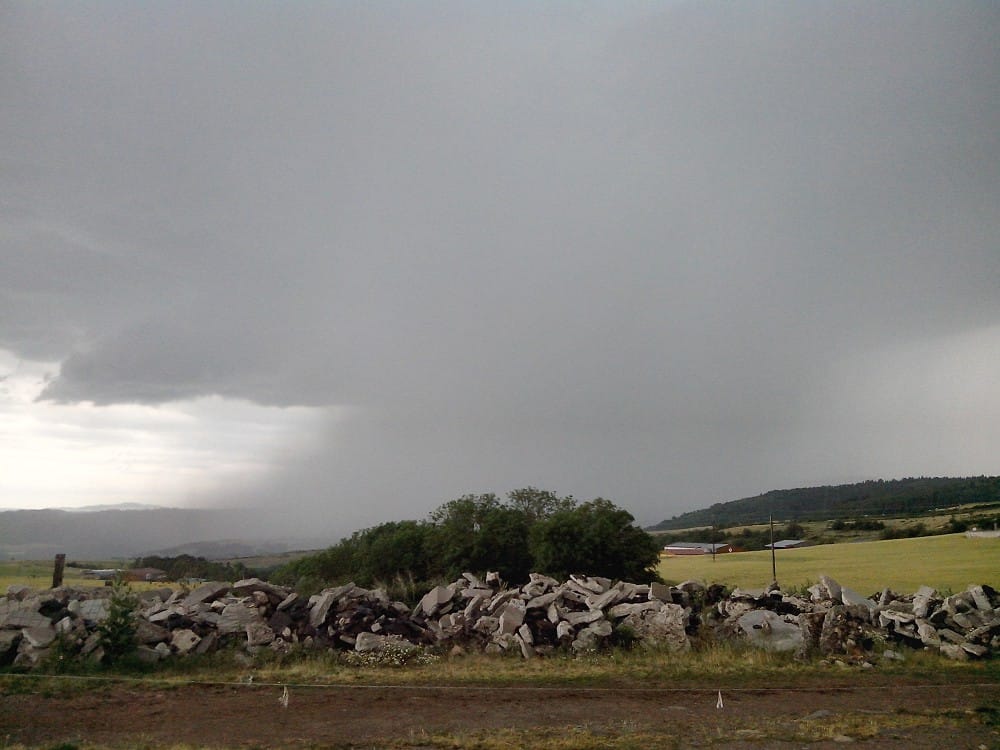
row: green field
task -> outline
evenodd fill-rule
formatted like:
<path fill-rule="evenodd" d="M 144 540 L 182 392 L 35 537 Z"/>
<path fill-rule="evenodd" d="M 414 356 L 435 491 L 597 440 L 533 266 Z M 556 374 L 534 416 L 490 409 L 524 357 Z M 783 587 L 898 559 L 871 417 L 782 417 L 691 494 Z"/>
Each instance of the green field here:
<path fill-rule="evenodd" d="M 0 596 L 6 593 L 8 586 L 15 584 L 26 585 L 35 589 L 46 589 L 51 588 L 54 563 L 50 560 L 46 561 L 17 561 L 0 561 Z M 82 576 L 83 569 L 67 566 L 64 570 L 63 584 L 70 587 L 87 588 L 105 586 L 104 581 Z M 169 584 L 152 584 L 145 582 L 131 582 L 131 586 L 136 589 L 143 590 Z M 94 568 L 106 568 L 119 567 L 122 563 L 106 562 L 94 563 Z"/>
<path fill-rule="evenodd" d="M 944 591 L 961 591 L 973 584 L 987 584 L 1000 589 L 1000 539 L 968 539 L 962 533 L 938 536 L 844 544 L 832 544 L 776 551 L 777 575 L 779 583 L 785 590 L 815 583 L 820 575 L 827 575 L 843 585 L 868 595 L 887 587 L 899 593 L 912 593 L 923 584 Z M 658 569 L 664 579 L 672 583 L 692 579 L 748 588 L 762 588 L 772 580 L 771 551 L 756 551 L 712 556 L 706 555 L 663 558 Z"/>

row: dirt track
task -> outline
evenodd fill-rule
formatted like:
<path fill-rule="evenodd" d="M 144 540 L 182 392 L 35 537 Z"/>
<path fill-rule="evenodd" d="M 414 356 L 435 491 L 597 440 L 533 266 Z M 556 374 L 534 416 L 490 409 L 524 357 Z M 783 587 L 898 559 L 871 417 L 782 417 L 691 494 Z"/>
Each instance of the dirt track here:
<path fill-rule="evenodd" d="M 504 729 L 585 729 L 597 734 L 645 733 L 674 739 L 675 747 L 718 745 L 729 747 L 840 747 L 833 741 L 805 742 L 802 726 L 818 727 L 850 717 L 879 722 L 879 736 L 864 738 L 866 747 L 931 748 L 1000 748 L 1000 727 L 988 725 L 967 710 L 983 706 L 1000 707 L 1000 684 L 982 685 L 952 685 L 940 690 L 930 686 L 889 686 L 878 688 L 725 691 L 721 710 L 716 707 L 718 694 L 710 690 L 643 690 L 420 688 L 292 687 L 287 708 L 279 706 L 280 687 L 269 685 L 189 686 L 164 690 L 140 686 L 117 686 L 56 697 L 33 693 L 5 694 L 0 697 L 0 744 L 20 742 L 30 746 L 79 741 L 126 747 L 139 741 L 151 747 L 187 742 L 196 746 L 273 748 L 368 747 L 391 742 L 403 747 L 427 747 L 428 734 L 459 734 Z M 832 713 L 807 718 L 816 711 Z"/>

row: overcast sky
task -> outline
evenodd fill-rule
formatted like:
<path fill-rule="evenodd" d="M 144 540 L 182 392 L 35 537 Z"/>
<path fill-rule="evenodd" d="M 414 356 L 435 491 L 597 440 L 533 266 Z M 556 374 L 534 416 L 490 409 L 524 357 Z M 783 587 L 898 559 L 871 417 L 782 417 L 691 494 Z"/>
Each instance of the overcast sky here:
<path fill-rule="evenodd" d="M 607 496 L 647 525 L 683 511 L 779 488 L 907 476 L 1000 474 L 1000 5 L 993 2 L 491 3 L 1 2 L 0 16 L 0 507 L 57 507 L 112 502 L 269 508 L 287 531 L 343 533 L 389 519 L 416 518 L 460 494 L 538 486 L 583 499 Z"/>

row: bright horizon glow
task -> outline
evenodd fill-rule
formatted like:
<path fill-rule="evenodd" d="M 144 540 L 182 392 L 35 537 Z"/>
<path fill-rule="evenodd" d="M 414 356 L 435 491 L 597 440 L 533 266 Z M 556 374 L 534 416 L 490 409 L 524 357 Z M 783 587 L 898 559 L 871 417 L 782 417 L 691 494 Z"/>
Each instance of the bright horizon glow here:
<path fill-rule="evenodd" d="M 24 361 L 0 349 L 0 498 L 4 509 L 66 508 L 125 503 L 188 508 L 223 487 L 258 481 L 275 469 L 277 459 L 312 439 L 326 418 L 326 410 L 303 407 L 277 408 L 213 396 L 152 406 L 135 404 L 96 405 L 92 403 L 62 404 L 35 400 L 48 381 L 58 373 L 58 363 Z"/>

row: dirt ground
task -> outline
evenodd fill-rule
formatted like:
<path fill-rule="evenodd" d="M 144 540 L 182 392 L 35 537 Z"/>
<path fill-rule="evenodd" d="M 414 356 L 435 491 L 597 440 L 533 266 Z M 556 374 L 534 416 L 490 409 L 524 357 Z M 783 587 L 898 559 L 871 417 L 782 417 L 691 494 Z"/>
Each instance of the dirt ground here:
<path fill-rule="evenodd" d="M 868 747 L 914 748 L 1000 748 L 1000 728 L 995 720 L 1000 703 L 1000 684 L 905 685 L 896 684 L 839 689 L 816 687 L 722 692 L 723 708 L 717 708 L 718 693 L 708 689 L 684 690 L 532 688 L 480 688 L 322 686 L 290 688 L 287 709 L 280 705 L 281 688 L 276 685 L 187 686 L 162 689 L 138 685 L 118 685 L 60 695 L 6 690 L 11 686 L 0 683 L 0 747 L 18 743 L 32 747 L 48 747 L 60 742 L 85 742 L 118 747 L 160 747 L 184 742 L 198 747 L 275 748 L 434 747 L 434 735 L 464 736 L 501 730 L 586 732 L 591 736 L 651 735 L 664 738 L 666 747 L 839 747 L 854 740 Z M 845 733 L 821 738 L 819 729 L 834 725 Z"/>

